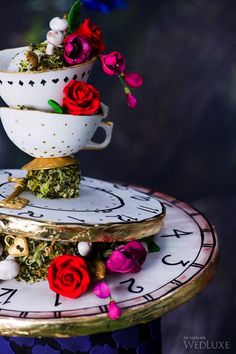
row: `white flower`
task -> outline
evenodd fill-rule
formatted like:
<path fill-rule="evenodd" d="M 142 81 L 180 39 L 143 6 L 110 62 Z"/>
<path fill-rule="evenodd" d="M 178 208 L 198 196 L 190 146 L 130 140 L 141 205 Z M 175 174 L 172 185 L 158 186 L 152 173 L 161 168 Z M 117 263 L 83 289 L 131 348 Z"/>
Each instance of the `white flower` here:
<path fill-rule="evenodd" d="M 0 280 L 9 280 L 14 278 L 19 274 L 20 270 L 19 264 L 16 262 L 14 257 L 10 256 L 8 256 L 4 261 L 0 261 Z"/>

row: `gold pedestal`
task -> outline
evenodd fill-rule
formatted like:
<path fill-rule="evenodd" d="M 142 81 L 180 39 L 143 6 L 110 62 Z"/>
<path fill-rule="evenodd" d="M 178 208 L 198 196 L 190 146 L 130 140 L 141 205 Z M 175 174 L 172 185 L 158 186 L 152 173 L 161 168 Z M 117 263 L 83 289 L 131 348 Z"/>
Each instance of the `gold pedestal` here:
<path fill-rule="evenodd" d="M 73 157 L 67 156 L 66 157 L 48 158 L 36 158 L 25 165 L 21 168 L 24 170 L 30 171 L 31 170 L 43 170 L 56 168 L 63 167 L 67 166 L 74 165 L 78 164 L 78 160 Z"/>

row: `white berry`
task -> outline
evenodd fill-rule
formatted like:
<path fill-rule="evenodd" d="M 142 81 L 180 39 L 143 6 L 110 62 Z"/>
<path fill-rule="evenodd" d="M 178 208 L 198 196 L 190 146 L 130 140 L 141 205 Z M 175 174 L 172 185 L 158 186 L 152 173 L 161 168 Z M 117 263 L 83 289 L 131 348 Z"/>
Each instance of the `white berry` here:
<path fill-rule="evenodd" d="M 16 262 L 14 257 L 10 256 L 8 256 L 5 260 L 0 262 L 0 279 L 3 280 L 10 280 L 14 278 L 19 274 L 20 270 L 19 264 Z"/>
<path fill-rule="evenodd" d="M 83 241 L 78 243 L 78 251 L 80 255 L 84 257 L 88 255 L 91 252 L 92 248 L 92 243 L 88 242 L 85 242 Z"/>

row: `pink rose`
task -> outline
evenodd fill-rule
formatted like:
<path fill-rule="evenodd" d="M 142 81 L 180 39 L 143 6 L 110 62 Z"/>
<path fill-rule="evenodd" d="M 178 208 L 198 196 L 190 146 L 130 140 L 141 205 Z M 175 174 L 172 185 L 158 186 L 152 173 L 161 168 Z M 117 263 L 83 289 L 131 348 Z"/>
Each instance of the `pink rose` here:
<path fill-rule="evenodd" d="M 123 55 L 119 52 L 114 51 L 106 55 L 101 55 L 101 59 L 102 67 L 103 71 L 108 75 L 112 76 L 117 75 L 119 75 L 124 72 L 125 68 L 125 61 Z"/>
<path fill-rule="evenodd" d="M 112 272 L 123 273 L 135 273 L 140 271 L 141 267 L 145 260 L 147 255 L 147 252 L 140 242 L 136 241 L 131 241 L 124 245 L 123 245 L 114 250 L 108 259 L 106 265 L 108 269 Z"/>

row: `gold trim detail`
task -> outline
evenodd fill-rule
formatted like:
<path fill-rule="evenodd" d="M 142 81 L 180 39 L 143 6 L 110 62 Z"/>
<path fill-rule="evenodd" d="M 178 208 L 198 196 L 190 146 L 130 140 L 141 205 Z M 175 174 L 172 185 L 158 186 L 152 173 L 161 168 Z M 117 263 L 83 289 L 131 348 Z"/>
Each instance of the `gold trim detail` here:
<path fill-rule="evenodd" d="M 6 235 L 11 234 L 19 236 L 27 237 L 38 240 L 52 241 L 53 240 L 57 241 L 76 242 L 84 241 L 89 242 L 101 242 L 124 241 L 139 239 L 153 235 L 159 232 L 163 225 L 163 221 L 165 216 L 165 211 L 162 214 L 144 221 L 125 223 L 115 223 L 96 225 L 62 224 L 58 223 L 37 221 L 32 219 L 6 215 L 4 214 L 0 214 L 0 232 Z"/>
<path fill-rule="evenodd" d="M 25 165 L 21 168 L 24 170 L 30 171 L 31 170 L 43 170 L 67 166 L 74 165 L 78 164 L 78 160 L 72 157 L 68 156 L 64 157 L 46 158 L 36 158 Z"/>

